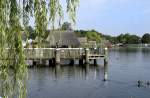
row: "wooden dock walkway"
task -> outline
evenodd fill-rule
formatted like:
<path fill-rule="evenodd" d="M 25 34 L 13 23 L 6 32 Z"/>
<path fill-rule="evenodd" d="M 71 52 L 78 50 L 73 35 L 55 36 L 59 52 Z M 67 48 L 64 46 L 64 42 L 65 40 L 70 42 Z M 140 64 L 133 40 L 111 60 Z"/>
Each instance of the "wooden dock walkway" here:
<path fill-rule="evenodd" d="M 89 64 L 90 59 L 91 60 L 95 60 L 94 61 L 96 64 L 96 60 L 103 58 L 105 62 L 106 61 L 107 63 L 107 49 L 93 48 L 24 48 L 25 60 L 33 60 L 31 61 L 35 62 L 39 60 L 43 60 L 41 61 L 48 60 L 54 64 L 60 64 L 61 59 L 67 59 L 71 61 L 73 64 L 74 60 L 79 60 L 80 63 L 83 64 L 81 63 Z M 13 60 L 13 57 L 10 57 L 8 58 Z M 10 50 L 8 49 L 7 48 L 8 52 L 8 54 Z"/>

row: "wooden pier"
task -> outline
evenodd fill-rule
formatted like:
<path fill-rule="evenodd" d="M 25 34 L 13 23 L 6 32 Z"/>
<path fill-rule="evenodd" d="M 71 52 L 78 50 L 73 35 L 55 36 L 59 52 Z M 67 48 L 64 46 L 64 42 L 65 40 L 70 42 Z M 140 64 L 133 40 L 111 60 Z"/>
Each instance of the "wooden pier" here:
<path fill-rule="evenodd" d="M 33 62 L 40 60 L 42 61 L 47 60 L 49 61 L 49 64 L 61 64 L 61 59 L 66 59 L 70 60 L 70 63 L 73 64 L 74 64 L 74 60 L 79 60 L 79 64 L 89 64 L 92 59 L 96 65 L 97 60 L 102 58 L 104 59 L 104 63 L 108 62 L 107 61 L 107 49 L 102 49 L 96 48 L 98 49 L 91 48 L 93 49 L 85 48 L 26 48 L 24 49 L 25 55 L 25 59 L 28 60 L 33 60 Z"/>
<path fill-rule="evenodd" d="M 49 65 L 53 64 L 57 65 L 55 64 L 61 64 L 61 60 L 64 59 L 70 60 L 70 63 L 73 64 L 75 60 L 79 60 L 79 64 L 89 64 L 92 59 L 96 65 L 98 59 L 104 59 L 104 63 L 107 63 L 108 62 L 107 57 L 107 48 L 103 49 L 97 48 L 24 48 L 25 59 L 26 61 L 30 60 L 33 61 L 33 65 L 37 62 L 45 61 L 49 61 Z M 12 50 L 8 49 L 5 49 L 7 50 L 5 54 L 7 55 L 11 54 L 8 52 Z M 10 57 L 6 58 L 8 60 L 8 59 L 13 60 L 14 60 L 13 56 L 8 56 Z M 6 59 L 5 58 L 1 58 L 1 60 L 5 60 Z"/>

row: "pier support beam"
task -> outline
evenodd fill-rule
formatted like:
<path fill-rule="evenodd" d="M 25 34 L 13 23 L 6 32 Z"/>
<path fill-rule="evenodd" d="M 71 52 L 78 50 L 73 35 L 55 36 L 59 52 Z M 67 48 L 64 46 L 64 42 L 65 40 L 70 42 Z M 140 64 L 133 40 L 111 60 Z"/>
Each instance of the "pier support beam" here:
<path fill-rule="evenodd" d="M 43 64 L 43 60 L 41 59 L 40 58 L 38 63 L 40 64 L 37 64 L 41 66 Z"/>
<path fill-rule="evenodd" d="M 71 59 L 70 61 L 70 65 L 74 65 L 74 59 Z"/>
<path fill-rule="evenodd" d="M 54 62 L 53 61 L 52 59 L 49 59 L 49 66 L 52 66 Z"/>
<path fill-rule="evenodd" d="M 89 64 L 89 55 L 90 53 L 89 48 L 86 48 L 85 51 L 85 64 Z"/>
<path fill-rule="evenodd" d="M 104 64 L 105 66 L 108 62 L 108 49 L 106 47 L 104 50 Z"/>
<path fill-rule="evenodd" d="M 98 60 L 94 59 L 94 65 L 97 65 L 97 61 Z"/>
<path fill-rule="evenodd" d="M 79 65 L 83 65 L 83 59 L 79 59 Z"/>
<path fill-rule="evenodd" d="M 107 48 L 105 48 L 104 53 L 105 54 L 104 61 L 104 81 L 107 81 L 108 79 L 108 59 L 107 55 L 108 57 Z"/>
<path fill-rule="evenodd" d="M 33 60 L 33 66 L 36 66 L 37 64 L 36 60 Z"/>
<path fill-rule="evenodd" d="M 44 59 L 40 59 L 39 62 L 39 66 L 42 67 L 46 66 L 46 60 Z"/>
<path fill-rule="evenodd" d="M 42 61 L 43 66 L 47 66 L 47 61 L 48 60 L 44 59 Z"/>
<path fill-rule="evenodd" d="M 56 48 L 55 53 L 55 62 L 56 66 L 58 64 L 60 64 L 60 49 L 58 48 Z"/>

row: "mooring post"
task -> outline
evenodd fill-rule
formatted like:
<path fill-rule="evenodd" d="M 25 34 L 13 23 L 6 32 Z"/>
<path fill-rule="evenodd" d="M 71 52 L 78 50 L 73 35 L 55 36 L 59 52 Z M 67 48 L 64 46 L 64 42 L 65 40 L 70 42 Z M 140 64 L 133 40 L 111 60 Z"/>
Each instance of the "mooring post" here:
<path fill-rule="evenodd" d="M 104 66 L 104 81 L 107 81 L 108 79 L 108 64 L 107 62 Z"/>
<path fill-rule="evenodd" d="M 108 64 L 108 48 L 104 48 L 104 64 L 105 66 L 107 62 Z"/>
<path fill-rule="evenodd" d="M 85 51 L 85 64 L 89 64 L 89 55 L 90 53 L 89 48 L 86 48 Z"/>
<path fill-rule="evenodd" d="M 56 48 L 55 53 L 55 62 L 56 66 L 58 64 L 60 64 L 60 48 Z"/>
<path fill-rule="evenodd" d="M 105 48 L 104 51 L 104 81 L 107 81 L 108 79 L 108 51 L 107 50 L 109 49 Z"/>

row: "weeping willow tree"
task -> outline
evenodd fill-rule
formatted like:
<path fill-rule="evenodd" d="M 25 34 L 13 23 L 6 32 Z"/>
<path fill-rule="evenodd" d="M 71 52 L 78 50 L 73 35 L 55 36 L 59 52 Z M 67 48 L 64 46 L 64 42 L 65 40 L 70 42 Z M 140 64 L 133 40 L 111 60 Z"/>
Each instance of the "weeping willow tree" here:
<path fill-rule="evenodd" d="M 26 29 L 29 25 L 30 19 L 32 16 L 35 20 L 35 29 L 37 33 L 38 37 L 38 41 L 39 45 L 40 45 L 43 39 L 44 34 L 47 28 L 49 23 L 51 24 L 51 27 L 53 30 L 56 25 L 61 26 L 62 22 L 63 22 L 64 12 L 67 12 L 69 17 L 70 17 L 71 21 L 75 23 L 75 14 L 77 6 L 78 6 L 79 0 L 28 0 L 0 0 L 0 96 L 2 96 L 2 98 L 26 98 L 26 94 L 27 92 L 26 88 L 27 74 L 27 67 L 25 64 L 25 58 L 23 49 L 22 44 L 22 33 L 24 32 L 28 33 Z M 67 6 L 66 7 L 66 11 L 63 11 L 62 2 L 63 1 L 64 2 L 65 1 Z"/>

